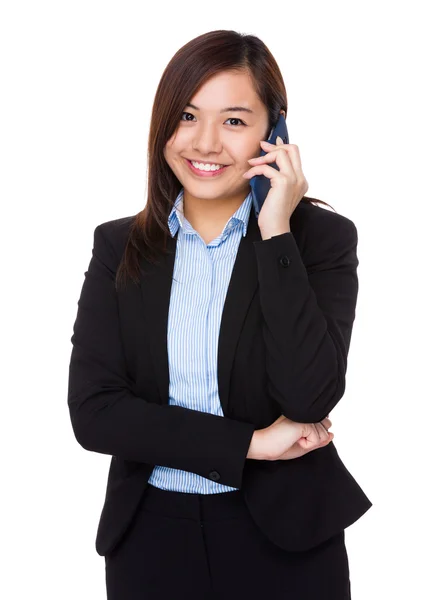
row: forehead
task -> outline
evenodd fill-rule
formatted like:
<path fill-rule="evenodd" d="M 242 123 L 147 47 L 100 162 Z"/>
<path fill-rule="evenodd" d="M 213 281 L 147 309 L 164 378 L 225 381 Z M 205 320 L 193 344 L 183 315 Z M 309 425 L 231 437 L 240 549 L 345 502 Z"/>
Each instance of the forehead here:
<path fill-rule="evenodd" d="M 210 111 L 217 112 L 215 111 L 223 112 L 225 108 L 234 107 L 245 108 L 254 113 L 261 112 L 262 103 L 256 93 L 250 76 L 245 72 L 224 71 L 217 74 L 208 79 L 190 99 L 188 106 L 196 107 L 200 110 L 206 112 Z"/>

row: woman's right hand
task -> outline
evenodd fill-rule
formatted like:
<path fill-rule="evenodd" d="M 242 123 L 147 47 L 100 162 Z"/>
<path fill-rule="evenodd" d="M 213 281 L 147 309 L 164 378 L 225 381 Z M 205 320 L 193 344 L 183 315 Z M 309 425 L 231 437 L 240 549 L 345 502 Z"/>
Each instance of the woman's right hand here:
<path fill-rule="evenodd" d="M 276 421 L 269 426 L 261 430 L 263 451 L 269 460 L 290 460 L 304 455 L 314 450 L 325 446 L 333 440 L 334 434 L 328 431 L 332 424 L 328 416 L 319 423 L 301 423 L 295 422 L 282 415 Z"/>

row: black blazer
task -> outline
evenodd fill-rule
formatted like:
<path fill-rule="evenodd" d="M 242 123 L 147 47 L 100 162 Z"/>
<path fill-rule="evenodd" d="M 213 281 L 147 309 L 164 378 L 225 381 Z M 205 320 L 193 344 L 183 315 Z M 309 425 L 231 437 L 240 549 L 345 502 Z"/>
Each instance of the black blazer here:
<path fill-rule="evenodd" d="M 68 402 L 73 431 L 79 444 L 87 450 L 111 455 L 105 500 L 98 527 L 95 549 L 102 557 L 114 549 L 131 523 L 155 464 L 192 472 L 242 491 L 252 517 L 269 539 L 285 550 L 297 551 L 311 548 L 355 522 L 373 505 L 344 465 L 333 442 L 296 459 L 272 461 L 245 459 L 253 432 L 274 422 L 282 414 L 297 422 L 318 422 L 327 416 L 343 396 L 349 348 L 358 291 L 357 266 L 357 231 L 353 222 L 340 214 L 301 201 L 290 218 L 291 231 L 263 241 L 252 208 L 246 238 L 242 236 L 224 306 L 219 337 L 218 358 L 219 395 L 225 417 L 168 404 L 169 377 L 167 347 L 167 321 L 177 238 L 168 237 L 168 254 L 156 267 L 143 260 L 144 275 L 140 287 L 131 282 L 126 289 L 115 289 L 114 278 L 134 216 L 106 222 L 95 227 L 93 253 L 82 287 L 73 333 L 69 373 Z"/>

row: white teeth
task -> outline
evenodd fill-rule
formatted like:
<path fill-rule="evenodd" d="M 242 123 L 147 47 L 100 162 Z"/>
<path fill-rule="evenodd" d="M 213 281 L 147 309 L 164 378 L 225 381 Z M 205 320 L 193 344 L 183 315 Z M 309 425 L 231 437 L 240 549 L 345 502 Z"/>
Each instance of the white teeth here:
<path fill-rule="evenodd" d="M 192 165 L 194 165 L 197 169 L 205 171 L 213 171 L 218 170 L 224 166 L 225 165 L 212 164 L 214 165 L 200 163 L 192 161 L 190 161 Z"/>

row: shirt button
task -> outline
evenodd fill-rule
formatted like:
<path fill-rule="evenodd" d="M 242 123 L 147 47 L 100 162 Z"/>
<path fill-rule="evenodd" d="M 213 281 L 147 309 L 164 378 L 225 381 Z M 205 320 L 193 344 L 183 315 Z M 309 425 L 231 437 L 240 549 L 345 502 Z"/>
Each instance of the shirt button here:
<path fill-rule="evenodd" d="M 288 256 L 284 255 L 279 258 L 279 263 L 284 267 L 288 267 L 290 263 L 290 260 Z"/>
<path fill-rule="evenodd" d="M 220 474 L 216 471 L 214 470 L 209 473 L 209 477 L 211 480 L 218 481 L 220 478 Z"/>

